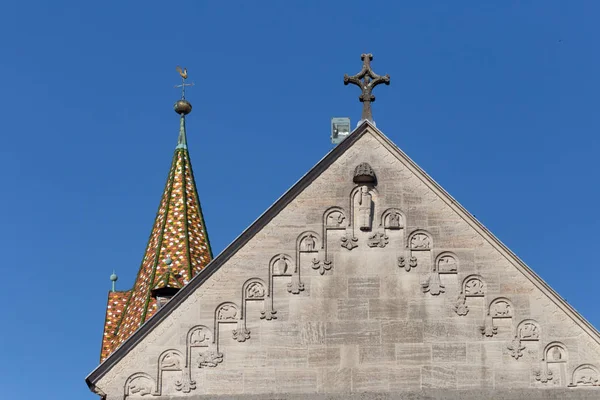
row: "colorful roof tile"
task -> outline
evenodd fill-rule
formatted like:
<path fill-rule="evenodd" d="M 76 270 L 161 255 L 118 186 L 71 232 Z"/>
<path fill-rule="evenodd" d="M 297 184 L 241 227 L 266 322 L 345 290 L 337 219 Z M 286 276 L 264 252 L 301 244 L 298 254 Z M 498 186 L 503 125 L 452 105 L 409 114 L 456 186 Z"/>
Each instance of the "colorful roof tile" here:
<path fill-rule="evenodd" d="M 140 327 L 157 309 L 156 301 L 151 294 L 153 289 L 167 286 L 178 288 L 186 284 L 211 261 L 212 255 L 194 179 L 186 140 L 185 117 L 182 113 L 178 143 L 158 211 L 146 250 L 133 288 L 129 291 L 109 293 L 101 355 L 101 362 L 105 359 Z"/>

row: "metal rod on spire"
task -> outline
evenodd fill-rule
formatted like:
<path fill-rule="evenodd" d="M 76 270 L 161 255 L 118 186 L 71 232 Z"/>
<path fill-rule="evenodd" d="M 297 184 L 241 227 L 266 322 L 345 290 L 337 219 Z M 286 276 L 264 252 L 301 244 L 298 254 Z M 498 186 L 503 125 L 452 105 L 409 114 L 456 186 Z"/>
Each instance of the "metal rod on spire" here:
<path fill-rule="evenodd" d="M 174 106 L 174 111 L 180 115 L 180 127 L 179 132 L 178 143 L 176 149 L 187 149 L 187 142 L 185 124 L 185 116 L 191 112 L 192 106 L 190 102 L 185 99 L 185 90 L 186 86 L 193 86 L 193 83 L 189 84 L 185 83 L 185 81 L 188 77 L 187 68 L 181 68 L 179 65 L 175 68 L 180 75 L 182 80 L 182 84 L 174 86 L 177 88 L 181 87 L 182 90 L 181 99 L 176 102 Z"/>
<path fill-rule="evenodd" d="M 373 88 L 382 83 L 389 85 L 390 83 L 390 75 L 380 76 L 374 73 L 370 66 L 370 62 L 373 58 L 373 54 L 369 53 L 367 54 L 362 54 L 361 59 L 363 62 L 362 70 L 357 74 L 353 76 L 344 75 L 344 85 L 353 84 L 361 88 L 362 93 L 359 97 L 359 101 L 363 103 L 363 107 L 361 119 L 373 122 L 371 103 L 375 101 L 375 97 L 372 93 Z"/>

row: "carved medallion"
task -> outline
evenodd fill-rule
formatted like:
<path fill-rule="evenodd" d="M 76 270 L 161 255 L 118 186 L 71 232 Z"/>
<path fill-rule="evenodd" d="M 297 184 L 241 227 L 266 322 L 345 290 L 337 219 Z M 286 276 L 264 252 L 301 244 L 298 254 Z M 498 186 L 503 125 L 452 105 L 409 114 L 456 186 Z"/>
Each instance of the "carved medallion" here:
<path fill-rule="evenodd" d="M 490 307 L 490 315 L 495 318 L 505 318 L 512 317 L 512 308 L 509 302 L 505 300 L 501 299 L 495 301 Z"/>
<path fill-rule="evenodd" d="M 401 229 L 402 227 L 402 221 L 401 223 L 402 218 L 400 214 L 396 212 L 393 212 L 388 215 L 385 223 L 384 226 L 387 229 L 394 230 Z"/>
<path fill-rule="evenodd" d="M 152 394 L 154 390 L 154 383 L 151 378 L 141 373 L 139 373 L 129 378 L 129 380 L 126 385 L 126 394 L 132 395 L 143 396 Z"/>
<path fill-rule="evenodd" d="M 584 364 L 576 368 L 573 373 L 572 382 L 570 386 L 600 386 L 600 377 L 597 369 L 593 366 L 589 364 Z"/>
<path fill-rule="evenodd" d="M 457 273 L 458 267 L 458 263 L 456 259 L 453 255 L 443 255 L 438 259 L 437 264 L 437 268 L 439 273 Z"/>
<path fill-rule="evenodd" d="M 246 299 L 264 299 L 265 295 L 265 289 L 262 283 L 258 282 L 251 282 L 246 288 Z"/>
<path fill-rule="evenodd" d="M 210 337 L 210 333 L 207 328 L 201 327 L 193 330 L 190 336 L 190 346 L 208 346 L 210 342 L 211 338 Z"/>
<path fill-rule="evenodd" d="M 182 363 L 181 356 L 174 351 L 169 351 L 161 358 L 160 367 L 163 370 L 181 370 Z"/>
<path fill-rule="evenodd" d="M 233 305 L 229 304 L 225 304 L 220 308 L 217 315 L 218 315 L 217 319 L 220 321 L 232 321 L 237 320 L 238 312 L 237 307 Z"/>
<path fill-rule="evenodd" d="M 370 235 L 367 243 L 369 247 L 377 247 L 384 248 L 389 242 L 389 237 L 386 235 L 382 233 L 375 233 L 371 235 Z"/>
<path fill-rule="evenodd" d="M 474 277 L 467 280 L 464 285 L 464 292 L 467 297 L 475 297 L 484 295 L 484 285 L 481 279 L 477 278 L 478 277 Z"/>
<path fill-rule="evenodd" d="M 412 236 L 412 237 L 410 241 L 410 248 L 414 250 L 426 250 L 431 248 L 431 240 L 429 236 L 427 234 L 423 233 L 417 233 Z"/>
<path fill-rule="evenodd" d="M 518 330 L 518 336 L 520 340 L 527 341 L 536 341 L 540 339 L 540 328 L 535 322 L 531 321 L 524 321 L 519 325 Z"/>
<path fill-rule="evenodd" d="M 283 256 L 282 256 L 274 263 L 273 268 L 273 275 L 286 275 L 288 274 L 289 264 L 288 260 Z"/>
<path fill-rule="evenodd" d="M 310 234 L 305 237 L 302 240 L 300 244 L 300 252 L 314 252 L 318 251 L 317 249 L 317 245 L 316 238 L 314 235 Z"/>
<path fill-rule="evenodd" d="M 342 212 L 338 211 L 332 211 L 327 215 L 326 222 L 326 226 L 330 228 L 337 228 L 341 227 L 345 219 L 345 217 Z"/>

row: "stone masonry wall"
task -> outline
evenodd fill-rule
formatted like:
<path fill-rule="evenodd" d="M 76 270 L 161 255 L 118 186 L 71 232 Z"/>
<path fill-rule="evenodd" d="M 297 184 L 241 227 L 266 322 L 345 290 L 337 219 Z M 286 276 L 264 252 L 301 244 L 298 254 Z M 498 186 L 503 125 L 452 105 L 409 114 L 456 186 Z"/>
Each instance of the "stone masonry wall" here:
<path fill-rule="evenodd" d="M 367 393 L 379 393 L 386 398 L 403 398 L 393 393 L 456 393 L 500 393 L 506 389 L 549 393 L 568 393 L 587 399 L 592 390 L 600 397 L 600 344 L 556 300 L 552 300 L 503 253 L 452 206 L 451 201 L 435 192 L 430 183 L 376 133 L 368 132 L 337 160 L 137 346 L 99 380 L 97 386 L 111 400 L 127 398 L 205 398 L 222 395 L 256 398 L 273 394 L 322 398 L 325 393 L 344 398 L 370 398 Z M 355 167 L 368 162 L 377 176 L 377 185 L 353 183 Z M 523 398 L 538 398 L 523 393 Z"/>

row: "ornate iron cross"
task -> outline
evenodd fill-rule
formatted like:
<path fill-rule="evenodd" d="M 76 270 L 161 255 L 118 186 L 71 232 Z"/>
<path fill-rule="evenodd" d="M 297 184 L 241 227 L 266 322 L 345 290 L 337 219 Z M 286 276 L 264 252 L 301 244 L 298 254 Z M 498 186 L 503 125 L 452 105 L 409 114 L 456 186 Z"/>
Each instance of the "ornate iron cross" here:
<path fill-rule="evenodd" d="M 371 93 L 374 87 L 382 83 L 389 85 L 390 81 L 389 75 L 381 76 L 375 74 L 371 68 L 370 63 L 374 56 L 370 53 L 368 54 L 362 54 L 361 59 L 363 62 L 362 70 L 357 74 L 353 76 L 344 75 L 344 84 L 347 85 L 351 83 L 361 88 L 362 92 L 358 99 L 363 103 L 362 115 L 361 119 L 373 122 L 371 107 L 371 102 L 375 102 L 375 96 Z"/>

